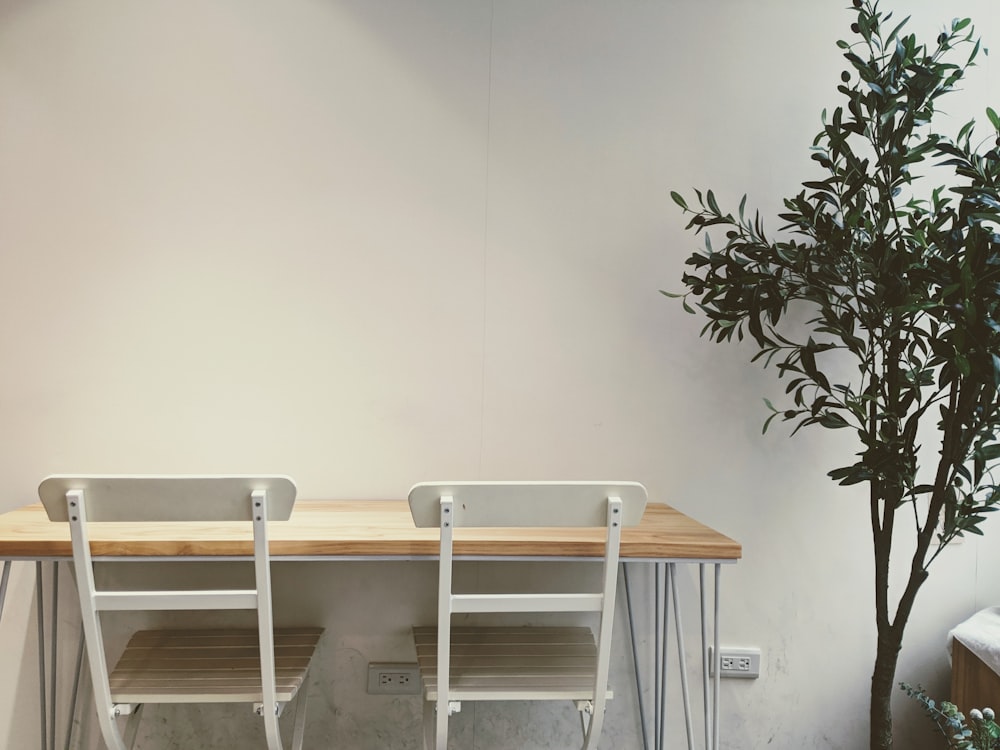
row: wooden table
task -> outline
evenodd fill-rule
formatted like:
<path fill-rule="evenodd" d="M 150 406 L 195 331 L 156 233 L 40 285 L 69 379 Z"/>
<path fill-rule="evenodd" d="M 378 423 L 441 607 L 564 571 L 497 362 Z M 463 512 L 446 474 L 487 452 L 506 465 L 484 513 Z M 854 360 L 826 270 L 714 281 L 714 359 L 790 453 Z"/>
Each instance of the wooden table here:
<path fill-rule="evenodd" d="M 406 501 L 298 500 L 289 521 L 270 524 L 271 557 L 279 559 L 436 557 L 438 529 L 415 529 Z M 252 536 L 246 524 L 183 524 L 162 524 L 154 533 L 145 528 L 140 535 L 130 524 L 93 524 L 92 549 L 95 556 L 131 557 L 202 556 L 252 556 Z M 623 530 L 620 556 L 630 560 L 734 562 L 741 558 L 741 544 L 664 504 L 649 504 L 639 526 Z M 461 529 L 456 532 L 456 554 L 473 557 L 557 557 L 576 558 L 602 555 L 604 529 L 533 529 L 485 530 Z M 49 522 L 40 503 L 0 514 L 0 559 L 33 559 L 72 558 L 68 525 Z"/>
<path fill-rule="evenodd" d="M 718 748 L 719 678 L 708 681 L 708 589 L 715 595 L 711 627 L 715 659 L 719 653 L 719 586 L 721 565 L 739 561 L 741 544 L 665 504 L 649 503 L 639 526 L 623 529 L 621 551 L 632 652 L 636 673 L 644 746 L 648 750 L 650 743 L 642 696 L 643 666 L 637 653 L 629 569 L 636 562 L 654 566 L 653 591 L 649 592 L 655 636 L 653 746 L 657 750 L 663 747 L 669 618 L 673 611 L 688 735 L 692 733 L 680 609 L 677 604 L 676 565 L 698 564 L 701 598 L 702 676 L 705 712 L 705 749 Z M 272 523 L 269 531 L 272 561 L 434 559 L 437 555 L 437 528 L 416 529 L 405 500 L 299 500 L 289 521 Z M 126 524 L 92 524 L 92 554 L 109 559 L 252 557 L 252 535 L 246 524 L 184 524 L 163 524 L 152 532 Z M 45 626 L 42 561 L 58 562 L 72 558 L 68 524 L 50 522 L 40 504 L 33 504 L 0 515 L 0 559 L 5 560 L 0 586 L 0 618 L 2 614 L 11 560 L 36 561 L 42 712 L 42 750 L 55 747 L 54 693 L 55 658 L 51 659 L 53 713 L 48 714 L 45 705 L 45 663 L 41 653 Z M 457 529 L 455 555 L 478 560 L 584 559 L 602 555 L 604 529 Z M 50 643 L 57 643 L 56 618 L 52 613 Z M 714 584 L 706 584 L 706 568 L 714 567 Z"/>

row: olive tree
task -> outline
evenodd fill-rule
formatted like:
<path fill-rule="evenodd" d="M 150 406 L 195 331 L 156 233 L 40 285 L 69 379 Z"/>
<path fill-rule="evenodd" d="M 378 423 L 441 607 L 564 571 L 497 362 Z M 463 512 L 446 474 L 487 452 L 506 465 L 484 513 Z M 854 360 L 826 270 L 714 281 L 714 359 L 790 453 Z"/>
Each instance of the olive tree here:
<path fill-rule="evenodd" d="M 940 98 L 952 91 L 984 51 L 969 19 L 954 19 L 933 43 L 924 44 L 879 8 L 878 0 L 853 0 L 851 40 L 837 42 L 848 65 L 837 88 L 842 102 L 822 116 L 822 129 L 812 142 L 817 178 L 803 182 L 801 192 L 784 200 L 783 225 L 769 236 L 759 213 L 749 214 L 744 196 L 735 214 L 722 209 L 713 191 L 694 191 L 696 203 L 675 192 L 671 197 L 690 218 L 687 228 L 704 237 L 704 248 L 688 257 L 681 294 L 685 310 L 708 317 L 701 334 L 717 342 L 752 339 L 757 363 L 773 366 L 786 383 L 786 404 L 773 407 L 764 429 L 775 419 L 792 423 L 792 433 L 811 425 L 854 432 L 859 451 L 828 473 L 840 485 L 867 485 L 874 556 L 874 592 L 877 650 L 871 684 L 870 741 L 872 750 L 892 747 L 891 699 L 905 627 L 932 561 L 949 542 L 967 533 L 982 534 L 981 523 L 1000 501 L 992 468 L 999 458 L 1000 398 L 1000 118 L 988 107 L 989 137 L 979 140 L 970 121 L 949 138 L 932 127 Z M 893 556 L 897 525 L 911 524 L 913 544 Z M 910 571 L 902 589 L 890 595 L 890 569 L 901 562 Z"/>

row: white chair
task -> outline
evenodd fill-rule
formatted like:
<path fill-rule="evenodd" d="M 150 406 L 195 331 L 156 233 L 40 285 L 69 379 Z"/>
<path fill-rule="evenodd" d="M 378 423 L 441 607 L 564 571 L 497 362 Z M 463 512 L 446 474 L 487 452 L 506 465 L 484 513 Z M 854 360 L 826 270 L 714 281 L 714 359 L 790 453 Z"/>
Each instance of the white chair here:
<path fill-rule="evenodd" d="M 584 728 L 583 750 L 596 748 L 602 728 L 606 701 L 612 694 L 607 689 L 621 528 L 639 523 L 645 507 L 647 493 L 641 484 L 622 482 L 529 483 L 450 482 L 416 484 L 409 493 L 410 510 L 417 527 L 440 527 L 440 553 L 437 627 L 413 627 L 413 632 L 424 693 L 424 743 L 426 750 L 446 750 L 449 715 L 461 710 L 461 701 L 570 700 L 591 717 Z M 583 593 L 456 593 L 453 588 L 454 529 L 464 527 L 604 527 L 603 557 L 593 558 L 604 566 L 600 589 Z M 598 613 L 597 640 L 589 627 L 452 627 L 452 613 L 488 613 L 580 612 Z"/>
<path fill-rule="evenodd" d="M 134 742 L 142 706 L 148 703 L 249 703 L 263 717 L 268 750 L 282 750 L 277 716 L 301 689 L 295 711 L 293 749 L 301 750 L 309 667 L 322 631 L 317 628 L 273 630 L 268 537 L 268 521 L 289 519 L 295 496 L 295 486 L 288 477 L 140 476 L 51 476 L 42 481 L 38 491 L 50 520 L 70 523 L 74 567 L 100 728 L 108 750 L 124 750 Z M 205 522 L 245 521 L 253 530 L 255 588 L 242 590 L 97 590 L 91 548 L 91 522 L 125 522 L 133 525 L 146 524 L 153 535 L 157 524 L 182 521 Z M 100 612 L 132 610 L 227 610 L 232 609 L 257 610 L 257 629 L 146 630 L 134 633 L 113 670 L 109 673 L 102 632 Z M 117 717 L 129 715 L 124 733 L 119 729 Z"/>

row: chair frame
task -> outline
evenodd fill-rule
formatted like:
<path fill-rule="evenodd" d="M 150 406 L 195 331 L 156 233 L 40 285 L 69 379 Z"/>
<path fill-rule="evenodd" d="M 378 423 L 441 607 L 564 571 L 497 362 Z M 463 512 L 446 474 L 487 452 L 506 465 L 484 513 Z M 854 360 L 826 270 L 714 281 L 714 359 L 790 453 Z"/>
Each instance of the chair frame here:
<path fill-rule="evenodd" d="M 641 484 L 630 482 L 473 482 L 457 483 L 420 483 L 410 490 L 409 503 L 417 526 L 429 526 L 437 504 L 440 547 L 438 590 L 436 698 L 432 705 L 436 715 L 432 734 L 430 718 L 431 700 L 425 701 L 424 742 L 426 750 L 446 750 L 449 715 L 461 710 L 461 701 L 452 699 L 451 676 L 451 615 L 470 613 L 525 613 L 558 612 L 599 613 L 599 627 L 596 642 L 596 661 L 592 687 L 585 696 L 575 696 L 577 708 L 591 716 L 584 729 L 583 750 L 596 747 L 602 730 L 607 698 L 613 625 L 622 526 L 638 524 L 646 504 L 646 490 Z M 454 527 L 605 527 L 602 585 L 600 591 L 583 593 L 554 593 L 476 594 L 455 593 L 453 589 Z M 485 694 L 477 700 L 555 700 L 565 697 L 554 691 L 535 688 L 511 695 Z"/>
<path fill-rule="evenodd" d="M 279 700 L 276 673 L 268 533 L 268 520 L 288 520 L 294 500 L 296 487 L 289 477 L 207 476 L 59 476 L 47 477 L 38 489 L 51 521 L 69 521 L 82 621 L 100 728 L 109 750 L 126 750 L 134 741 L 143 704 L 116 700 L 110 682 L 100 615 L 104 611 L 201 610 L 256 609 L 261 679 L 260 695 L 251 701 L 255 712 L 263 717 L 268 748 L 282 750 L 278 719 L 285 705 Z M 251 589 L 149 590 L 105 591 L 96 587 L 88 524 L 97 522 L 250 521 L 253 531 L 255 586 Z M 296 707 L 293 748 L 301 750 L 308 682 L 308 670 L 303 678 Z M 208 698 L 184 700 L 176 698 L 150 702 L 212 702 Z M 117 725 L 116 718 L 129 715 L 124 737 Z M 151 503 L 135 502 L 140 498 L 151 498 Z"/>

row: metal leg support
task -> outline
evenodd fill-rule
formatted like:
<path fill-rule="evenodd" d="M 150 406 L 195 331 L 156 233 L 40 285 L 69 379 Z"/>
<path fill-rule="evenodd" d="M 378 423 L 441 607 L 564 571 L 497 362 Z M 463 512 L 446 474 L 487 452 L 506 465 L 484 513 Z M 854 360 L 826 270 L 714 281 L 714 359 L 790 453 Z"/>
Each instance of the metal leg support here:
<path fill-rule="evenodd" d="M 661 580 L 662 576 L 662 565 L 657 562 L 654 566 L 654 698 L 654 750 L 662 750 L 661 728 L 662 718 L 660 710 L 660 694 L 663 682 L 662 673 L 663 661 L 661 637 L 662 602 L 661 598 L 662 594 Z"/>
<path fill-rule="evenodd" d="M 653 563 L 653 607 L 654 644 L 653 675 L 654 685 L 653 750 L 664 750 L 666 742 L 666 694 L 667 690 L 669 619 L 671 606 L 673 611 L 688 750 L 694 750 L 695 746 L 682 619 L 677 591 L 677 563 Z M 699 573 L 704 730 L 704 750 L 717 750 L 719 746 L 720 724 L 720 593 L 721 563 L 699 563 Z M 628 621 L 636 683 L 637 698 L 644 750 L 650 749 L 642 681 L 645 666 L 640 660 L 636 632 L 631 582 L 628 564 L 623 564 Z M 708 601 L 709 595 L 706 569 L 709 564 L 714 567 L 713 608 L 710 614 Z M 711 650 L 709 647 L 709 626 L 711 630 Z M 712 664 L 708 662 L 710 649 L 712 654 Z"/>
<path fill-rule="evenodd" d="M 669 613 L 671 606 L 669 583 L 671 569 L 669 565 L 659 564 L 663 571 L 662 582 L 662 602 L 663 601 L 661 630 L 658 634 L 661 646 L 660 687 L 660 702 L 658 708 L 659 721 L 658 750 L 663 750 L 666 745 L 666 718 L 668 674 Z M 661 583 L 658 579 L 658 587 Z"/>
<path fill-rule="evenodd" d="M 705 564 L 700 565 L 701 624 L 703 663 L 703 688 L 705 711 L 705 742 L 706 750 L 714 750 L 718 747 L 719 737 L 720 658 L 720 630 L 719 626 L 721 565 L 717 563 L 714 566 L 714 595 L 712 665 L 709 665 L 709 651 L 707 641 L 707 627 L 708 613 Z M 714 672 L 713 678 L 708 676 Z"/>
<path fill-rule="evenodd" d="M 687 663 L 684 642 L 682 620 L 680 603 L 677 595 L 676 580 L 676 564 L 672 563 L 668 565 L 668 579 L 673 602 L 673 606 L 680 679 L 688 750 L 694 750 L 690 700 L 687 676 Z"/>
<path fill-rule="evenodd" d="M 68 718 L 68 724 L 65 739 L 64 750 L 70 750 L 73 733 L 81 677 L 85 643 L 82 623 L 81 623 L 79 635 L 78 645 L 74 676 L 73 687 L 69 709 Z"/>
<path fill-rule="evenodd" d="M 52 562 L 52 583 L 50 625 L 50 635 L 46 639 L 45 630 L 45 595 L 43 562 L 36 560 L 36 601 L 39 677 L 39 694 L 40 740 L 42 750 L 56 750 L 56 699 L 58 659 L 58 617 L 59 571 L 58 562 Z M 46 668 L 46 642 L 48 642 L 50 654 L 48 676 Z"/>
<path fill-rule="evenodd" d="M 630 564 L 622 563 L 627 611 L 634 672 L 636 684 L 637 703 L 643 744 L 643 750 L 649 750 L 649 745 L 646 716 L 644 707 L 645 703 L 644 699 L 642 675 L 638 654 L 638 649 L 633 611 L 633 604 L 629 571 Z"/>
<path fill-rule="evenodd" d="M 720 721 L 720 712 L 719 708 L 721 679 L 720 629 L 719 625 L 721 564 L 715 564 L 714 601 L 714 616 L 713 620 L 714 644 L 713 659 L 715 663 L 714 690 L 714 696 L 712 704 L 713 722 L 713 750 L 719 747 Z"/>
<path fill-rule="evenodd" d="M 50 672 L 49 731 L 50 750 L 55 750 L 56 742 L 56 697 L 57 679 L 58 627 L 59 562 L 52 562 L 52 586 L 50 626 L 51 630 L 50 645 Z"/>
<path fill-rule="evenodd" d="M 7 591 L 8 584 L 11 565 L 11 560 L 4 561 L 2 576 L 0 579 L 0 620 L 2 620 L 3 609 Z"/>
<path fill-rule="evenodd" d="M 41 750 L 48 750 L 47 725 L 46 688 L 44 614 L 44 588 L 42 562 L 36 561 L 36 581 L 37 627 L 39 671 L 39 697 Z"/>
<path fill-rule="evenodd" d="M 138 729 L 144 707 L 144 704 L 140 704 L 128 717 L 123 737 L 126 747 L 130 750 L 133 748 L 138 734 Z"/>

